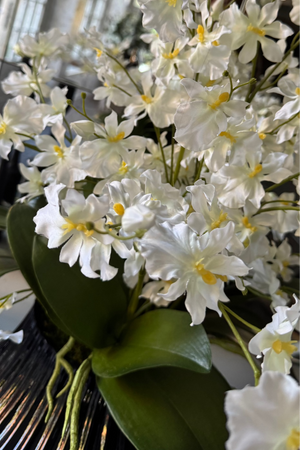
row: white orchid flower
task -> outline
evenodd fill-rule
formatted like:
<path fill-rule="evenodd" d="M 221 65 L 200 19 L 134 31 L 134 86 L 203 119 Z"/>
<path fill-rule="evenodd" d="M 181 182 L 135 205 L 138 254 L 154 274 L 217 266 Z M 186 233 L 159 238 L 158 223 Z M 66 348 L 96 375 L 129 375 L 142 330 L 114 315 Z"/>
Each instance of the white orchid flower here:
<path fill-rule="evenodd" d="M 276 93 L 284 96 L 284 104 L 282 108 L 275 114 L 275 119 L 282 119 L 286 120 L 289 119 L 300 111 L 300 74 L 299 69 L 294 69 L 296 70 L 290 72 L 287 76 L 283 77 L 278 83 L 278 87 L 275 87 L 268 90 L 268 92 L 272 93 Z"/>
<path fill-rule="evenodd" d="M 36 39 L 29 35 L 24 36 L 19 42 L 18 44 L 21 51 L 24 55 L 34 58 L 37 57 L 48 57 L 52 56 L 57 53 L 63 51 L 67 45 L 69 41 L 69 37 L 65 34 L 61 33 L 61 31 L 53 27 L 49 32 L 43 33 L 39 33 Z"/>
<path fill-rule="evenodd" d="M 21 197 L 20 201 L 23 202 L 26 200 L 30 200 L 38 196 L 43 195 L 44 191 L 44 185 L 41 174 L 37 167 L 27 167 L 22 163 L 19 164 L 20 171 L 23 176 L 27 181 L 18 185 L 18 191 L 23 194 L 27 194 L 25 196 Z"/>

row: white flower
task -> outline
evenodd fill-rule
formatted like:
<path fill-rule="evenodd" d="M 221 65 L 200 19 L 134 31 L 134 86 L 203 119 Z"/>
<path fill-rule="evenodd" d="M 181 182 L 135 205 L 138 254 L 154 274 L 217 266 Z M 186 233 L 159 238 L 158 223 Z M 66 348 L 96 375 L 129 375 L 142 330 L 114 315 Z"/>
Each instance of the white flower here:
<path fill-rule="evenodd" d="M 16 293 L 12 293 L 5 296 L 0 299 L 0 314 L 5 310 L 9 310 L 17 300 L 17 295 Z M 0 339 L 1 341 L 1 337 Z"/>
<path fill-rule="evenodd" d="M 59 260 L 73 266 L 79 258 L 79 263 L 83 274 L 89 277 L 94 278 L 99 276 L 95 271 L 100 269 L 100 276 L 102 280 L 108 280 L 116 276 L 117 270 L 109 265 L 111 246 L 114 238 L 106 234 L 101 234 L 95 230 L 105 233 L 105 221 L 104 217 L 108 210 L 108 202 L 106 197 L 99 199 L 92 195 L 85 199 L 83 195 L 74 190 L 68 190 L 64 200 L 61 201 L 62 211 L 60 205 L 59 194 L 66 187 L 62 184 L 56 185 L 53 184 L 45 189 L 45 194 L 48 201 L 48 205 L 38 211 L 34 219 L 36 226 L 35 230 L 37 234 L 41 234 L 48 239 L 48 248 L 56 248 L 64 244 L 61 250 Z"/>
<path fill-rule="evenodd" d="M 24 73 L 12 71 L 7 78 L 1 83 L 3 91 L 7 94 L 10 94 L 14 96 L 21 95 L 30 96 L 34 92 L 36 93 L 40 87 L 44 97 L 48 97 L 50 93 L 50 89 L 46 83 L 50 81 L 55 73 L 54 69 L 46 69 L 45 65 L 41 65 L 38 69 L 38 76 L 37 74 L 38 83 L 37 85 L 36 78 L 30 67 L 24 63 L 20 63 L 19 65 Z"/>
<path fill-rule="evenodd" d="M 169 305 L 169 302 L 163 299 L 160 295 L 161 294 L 166 294 L 168 291 L 172 283 L 172 281 L 165 281 L 162 280 L 158 281 L 151 281 L 145 284 L 141 293 L 140 297 L 148 299 L 149 301 L 159 307 L 163 306 L 165 307 Z"/>
<path fill-rule="evenodd" d="M 261 8 L 254 0 L 248 0 L 246 4 L 246 10 L 248 17 L 241 12 L 236 4 L 231 5 L 229 9 L 223 12 L 221 16 L 221 24 L 224 25 L 232 31 L 230 37 L 232 41 L 231 49 L 235 50 L 243 46 L 239 54 L 239 61 L 245 64 L 249 63 L 255 57 L 257 50 L 257 43 L 260 42 L 264 56 L 270 61 L 275 62 L 281 61 L 283 54 L 279 46 L 271 39 L 265 36 L 280 39 L 284 39 L 293 34 L 292 29 L 278 21 L 273 22 L 276 19 L 280 3 L 278 2 L 268 3 Z"/>
<path fill-rule="evenodd" d="M 178 224 L 172 227 L 167 223 L 153 227 L 146 233 L 141 242 L 141 252 L 146 261 L 146 269 L 150 277 L 154 279 L 171 280 L 176 280 L 170 287 L 167 294 L 160 294 L 165 299 L 171 301 L 175 300 L 187 291 L 186 307 L 191 315 L 193 324 L 199 324 L 204 320 L 206 307 L 219 312 L 218 301 L 228 301 L 223 289 L 227 275 L 236 276 L 242 276 L 248 274 L 248 269 L 240 259 L 234 256 L 229 257 L 219 253 L 225 249 L 234 236 L 234 225 L 232 222 L 222 229 L 216 229 L 199 237 L 187 224 Z"/>
<path fill-rule="evenodd" d="M 190 102 L 181 104 L 178 109 L 175 116 L 176 133 L 175 138 L 181 145 L 193 151 L 197 151 L 208 144 L 222 132 L 226 131 L 227 127 L 227 116 L 231 116 L 240 119 L 246 114 L 245 109 L 248 103 L 237 100 L 229 100 L 229 86 L 215 86 L 206 88 L 194 81 L 189 79 L 183 79 L 182 83 L 191 99 Z"/>
<path fill-rule="evenodd" d="M 24 133 L 31 135 L 40 133 L 43 129 L 43 122 L 41 113 L 39 107 L 33 99 L 21 95 L 8 101 L 3 110 L 3 116 L 0 115 L 0 156 L 5 159 L 8 159 L 8 155 L 10 152 L 12 143 L 16 149 L 20 151 L 24 151 L 24 146 L 22 141 L 30 139 L 22 135 Z"/>
<path fill-rule="evenodd" d="M 226 444 L 226 450 L 298 450 L 300 443 L 299 416 L 300 389 L 297 383 L 292 377 L 276 372 L 267 372 L 262 374 L 258 387 L 250 387 L 248 386 L 241 390 L 232 390 L 227 392 L 225 404 L 225 411 L 228 418 L 227 425 L 230 435 L 229 439 Z"/>
<path fill-rule="evenodd" d="M 125 117 L 134 117 L 138 120 L 144 117 L 148 114 L 154 125 L 160 128 L 164 128 L 167 127 L 174 122 L 174 116 L 180 100 L 178 92 L 161 86 L 155 85 L 155 89 L 150 72 L 142 76 L 141 81 L 144 94 L 131 97 L 130 104 L 125 108 Z"/>
<path fill-rule="evenodd" d="M 300 5 L 298 1 L 299 0 L 292 0 L 292 3 L 293 7 L 291 11 L 290 12 L 290 18 L 292 22 L 299 26 L 300 24 Z"/>
<path fill-rule="evenodd" d="M 31 199 L 38 196 L 43 195 L 44 191 L 44 184 L 42 180 L 41 172 L 35 167 L 27 167 L 22 163 L 19 164 L 20 171 L 23 176 L 28 181 L 18 185 L 18 191 L 23 194 L 23 193 L 28 194 L 20 198 L 21 202 Z"/>
<path fill-rule="evenodd" d="M 172 42 L 177 39 L 181 33 L 182 21 L 182 0 L 143 0 L 139 3 L 142 3 L 141 10 L 143 13 L 143 26 L 150 29 L 154 28 L 159 34 L 160 38 L 163 42 Z"/>
<path fill-rule="evenodd" d="M 59 29 L 53 28 L 49 32 L 43 33 L 39 33 L 37 39 L 36 39 L 29 35 L 24 36 L 19 42 L 18 44 L 23 54 L 30 57 L 48 57 L 58 53 L 63 50 L 69 42 L 69 38 L 66 34 L 62 34 Z"/>
<path fill-rule="evenodd" d="M 259 357 L 263 354 L 264 358 L 262 365 L 263 372 L 268 371 L 276 371 L 288 374 L 292 365 L 291 358 L 292 355 L 298 348 L 294 345 L 296 341 L 291 340 L 291 337 L 293 330 L 292 326 L 286 329 L 284 334 L 280 329 L 285 318 L 280 312 L 276 312 L 272 318 L 272 322 L 268 324 L 249 341 L 249 351 Z"/>
<path fill-rule="evenodd" d="M 6 331 L 0 330 L 0 342 L 4 340 L 10 340 L 14 343 L 19 344 L 23 341 L 23 337 L 24 335 L 23 330 L 19 331 L 14 333 L 10 331 Z"/>
<path fill-rule="evenodd" d="M 283 281 L 287 282 L 291 281 L 294 275 L 294 271 L 288 267 L 291 266 L 299 265 L 299 257 L 296 255 L 292 255 L 292 247 L 288 243 L 286 238 L 280 245 L 277 249 L 274 261 L 273 269 L 282 277 Z"/>
<path fill-rule="evenodd" d="M 112 103 L 118 106 L 127 106 L 131 101 L 131 96 L 136 94 L 137 90 L 123 71 L 117 71 L 112 74 L 107 73 L 106 67 L 105 67 L 98 70 L 97 74 L 98 78 L 103 84 L 103 86 L 96 88 L 93 92 L 95 100 L 101 100 L 107 98 L 106 106 L 109 108 Z"/>
<path fill-rule="evenodd" d="M 45 105 L 47 104 L 40 105 L 41 110 L 44 115 L 44 125 L 49 126 L 54 125 L 56 122 L 61 121 L 61 115 L 65 115 L 66 110 L 67 106 L 67 99 L 66 95 L 69 89 L 66 87 L 62 89 L 57 86 L 51 90 L 50 95 L 51 105 Z"/>
<path fill-rule="evenodd" d="M 296 71 L 290 73 L 278 82 L 278 87 L 272 88 L 267 92 L 273 92 L 284 96 L 285 103 L 283 107 L 275 114 L 275 120 L 280 119 L 289 119 L 300 111 L 300 86 L 299 69 L 296 69 Z"/>
<path fill-rule="evenodd" d="M 52 132 L 56 139 L 47 135 L 41 135 L 36 137 L 35 139 L 37 147 L 41 150 L 34 158 L 31 164 L 40 167 L 47 167 L 47 169 L 43 171 L 43 176 L 45 180 L 50 179 L 54 176 L 57 182 L 69 187 L 73 187 L 75 181 L 81 180 L 85 178 L 86 174 L 81 168 L 82 164 L 79 158 L 79 145 L 82 137 L 76 136 L 69 147 L 65 144 L 65 127 L 59 122 L 58 122 L 52 126 Z"/>
<path fill-rule="evenodd" d="M 128 149 L 144 149 L 146 144 L 146 139 L 140 136 L 129 136 L 134 128 L 134 121 L 130 120 L 122 121 L 118 126 L 118 120 L 116 112 L 112 111 L 110 115 L 105 118 L 105 126 L 95 125 L 95 133 L 102 139 L 97 139 L 91 142 L 85 142 L 80 149 L 80 155 L 83 162 L 83 167 L 92 176 L 102 178 L 110 176 L 122 163 L 122 159 L 126 159 Z"/>

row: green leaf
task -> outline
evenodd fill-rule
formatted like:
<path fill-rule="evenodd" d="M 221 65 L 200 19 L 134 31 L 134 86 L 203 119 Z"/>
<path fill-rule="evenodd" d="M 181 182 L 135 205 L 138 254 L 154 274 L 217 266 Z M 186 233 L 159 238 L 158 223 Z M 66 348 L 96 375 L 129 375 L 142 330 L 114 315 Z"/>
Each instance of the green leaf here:
<path fill-rule="evenodd" d="M 72 336 L 90 348 L 104 347 L 112 344 L 115 340 L 115 334 L 126 314 L 127 308 L 127 300 L 121 284 L 122 270 L 113 280 L 104 282 L 99 279 L 86 278 L 81 272 L 78 264 L 70 268 L 67 264 L 59 262 L 60 249 L 48 249 L 44 238 L 36 236 L 34 241 L 33 252 L 33 264 L 35 273 L 42 291 L 49 304 L 60 319 L 70 331 Z M 116 265 L 120 258 L 114 253 L 111 260 L 112 265 Z"/>
<path fill-rule="evenodd" d="M 224 412 L 224 394 L 229 388 L 227 383 L 215 368 L 208 374 L 202 374 L 178 368 L 163 367 L 135 372 L 117 378 L 98 378 L 97 382 L 99 390 L 107 403 L 113 417 L 121 429 L 138 450 L 151 450 L 155 449 L 164 450 L 223 450 L 227 439 L 226 420 Z"/>
<path fill-rule="evenodd" d="M 69 332 L 54 312 L 42 293 L 35 275 L 32 262 L 32 252 L 33 242 L 35 234 L 34 230 L 35 226 L 33 219 L 36 214 L 36 210 L 27 204 L 17 203 L 10 209 L 7 219 L 7 230 L 10 248 L 15 259 L 24 277 L 38 299 L 45 309 L 49 317 L 53 322 L 58 327 L 67 334 L 71 334 Z"/>
<path fill-rule="evenodd" d="M 0 206 L 0 229 L 6 229 L 6 220 L 8 212 L 8 209 L 5 207 L 1 205 Z"/>
<path fill-rule="evenodd" d="M 18 270 L 18 266 L 15 260 L 14 259 L 2 257 L 0 255 L 0 277 L 10 272 Z"/>
<path fill-rule="evenodd" d="M 93 372 L 102 377 L 114 377 L 123 375 L 127 373 L 142 369 L 161 366 L 176 366 L 202 373 L 209 373 L 211 366 L 211 354 L 210 345 L 204 329 L 201 325 L 190 327 L 190 315 L 185 312 L 159 309 L 145 314 L 132 321 L 122 334 L 116 345 L 98 350 L 94 350 L 92 362 Z"/>

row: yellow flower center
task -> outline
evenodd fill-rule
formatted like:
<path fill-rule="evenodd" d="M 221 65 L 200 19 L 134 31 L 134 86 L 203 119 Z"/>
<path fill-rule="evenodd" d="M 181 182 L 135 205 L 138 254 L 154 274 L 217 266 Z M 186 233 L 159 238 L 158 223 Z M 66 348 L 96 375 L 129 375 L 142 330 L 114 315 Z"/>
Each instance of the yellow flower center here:
<path fill-rule="evenodd" d="M 206 85 L 204 86 L 209 87 L 213 86 L 216 81 L 217 80 L 209 80 L 206 84 Z"/>
<path fill-rule="evenodd" d="M 220 45 L 218 41 L 217 40 L 213 40 L 215 41 L 212 41 L 212 45 L 215 46 L 219 46 Z"/>
<path fill-rule="evenodd" d="M 266 134 L 264 133 L 259 133 L 259 135 L 258 135 L 261 140 L 264 140 L 266 138 Z"/>
<path fill-rule="evenodd" d="M 248 217 L 245 216 L 242 220 L 242 222 L 245 228 L 249 229 L 252 233 L 256 232 L 257 231 L 257 227 L 251 225 L 251 223 L 249 221 Z"/>
<path fill-rule="evenodd" d="M 98 58 L 101 57 L 101 56 L 103 52 L 103 51 L 98 48 L 94 48 L 94 49 L 96 52 L 96 54 Z"/>
<path fill-rule="evenodd" d="M 236 142 L 236 141 L 235 137 L 230 134 L 229 132 L 224 131 L 220 133 L 219 136 L 225 137 L 230 140 L 232 144 Z"/>
<path fill-rule="evenodd" d="M 118 171 L 121 175 L 125 175 L 128 171 L 128 167 L 125 161 L 123 161 Z"/>
<path fill-rule="evenodd" d="M 197 263 L 195 266 L 199 275 L 201 276 L 203 280 L 206 284 L 213 285 L 217 283 L 217 278 L 214 274 L 209 271 L 205 269 L 204 270 L 204 265 L 200 263 Z"/>
<path fill-rule="evenodd" d="M 300 89 L 298 86 L 295 90 L 296 95 L 298 95 L 299 97 L 300 93 Z"/>
<path fill-rule="evenodd" d="M 198 37 L 199 42 L 204 43 L 205 41 L 204 33 L 205 33 L 204 27 L 202 25 L 198 25 L 197 31 Z"/>
<path fill-rule="evenodd" d="M 53 148 L 55 152 L 59 158 L 64 158 L 64 154 L 62 148 L 57 145 L 56 144 Z"/>
<path fill-rule="evenodd" d="M 286 444 L 287 450 L 298 450 L 300 447 L 300 431 L 294 428 L 293 428 L 286 442 Z"/>
<path fill-rule="evenodd" d="M 176 49 L 172 52 L 166 53 L 162 53 L 162 56 L 166 59 L 173 59 L 178 56 L 178 55 L 180 51 L 179 49 Z"/>
<path fill-rule="evenodd" d="M 211 226 L 211 230 L 215 229 L 220 227 L 221 223 L 225 221 L 226 219 L 227 221 L 227 213 L 224 213 L 221 211 L 218 219 L 213 222 L 212 222 Z"/>
<path fill-rule="evenodd" d="M 165 0 L 165 3 L 168 3 L 169 6 L 175 7 L 176 6 L 177 0 Z"/>
<path fill-rule="evenodd" d="M 5 122 L 3 120 L 0 124 L 0 135 L 3 134 L 5 134 L 7 129 L 7 126 Z"/>
<path fill-rule="evenodd" d="M 218 100 L 214 102 L 215 103 L 209 105 L 211 108 L 215 110 L 218 107 L 223 103 L 228 101 L 229 97 L 229 93 L 227 92 L 222 92 L 224 93 L 220 94 Z"/>
<path fill-rule="evenodd" d="M 249 32 L 252 32 L 260 36 L 265 36 L 265 34 L 266 34 L 264 30 L 253 26 L 252 25 L 251 23 L 247 28 L 248 33 Z"/>
<path fill-rule="evenodd" d="M 108 88 L 109 86 L 107 82 L 104 82 L 103 86 Z"/>
<path fill-rule="evenodd" d="M 125 210 L 124 206 L 120 203 L 115 203 L 113 206 L 113 208 L 117 215 L 122 216 L 124 215 Z"/>
<path fill-rule="evenodd" d="M 289 266 L 289 262 L 285 260 L 282 262 L 283 267 L 288 267 Z"/>
<path fill-rule="evenodd" d="M 272 344 L 272 349 L 278 354 L 279 354 L 283 351 L 284 351 L 290 355 L 292 355 L 297 349 L 298 348 L 294 345 L 292 345 L 298 341 L 293 341 L 283 342 L 278 339 Z"/>
<path fill-rule="evenodd" d="M 120 132 L 118 135 L 113 137 L 109 136 L 107 137 L 109 138 L 107 138 L 109 142 L 114 143 L 118 142 L 122 140 L 123 140 L 124 136 L 125 136 L 125 132 Z"/>
<path fill-rule="evenodd" d="M 228 277 L 225 275 L 217 275 L 215 276 L 219 279 L 221 279 L 221 281 L 226 282 L 228 281 Z"/>
<path fill-rule="evenodd" d="M 64 218 L 66 222 L 67 223 L 63 224 L 61 228 L 66 231 L 63 233 L 66 234 L 71 231 L 77 229 L 75 230 L 80 231 L 82 232 L 88 237 L 92 236 L 94 232 L 94 230 L 88 230 L 85 224 L 79 223 L 75 223 L 71 220 L 68 218 Z"/>
<path fill-rule="evenodd" d="M 256 165 L 253 171 L 249 174 L 249 178 L 253 178 L 262 171 L 262 167 L 263 168 L 261 164 L 257 164 L 259 165 Z"/>
<path fill-rule="evenodd" d="M 178 74 L 178 75 L 181 80 L 185 78 L 186 77 L 180 74 Z"/>
<path fill-rule="evenodd" d="M 142 100 L 146 103 L 149 104 L 150 104 L 154 101 L 153 100 L 152 98 L 145 95 L 141 95 Z"/>

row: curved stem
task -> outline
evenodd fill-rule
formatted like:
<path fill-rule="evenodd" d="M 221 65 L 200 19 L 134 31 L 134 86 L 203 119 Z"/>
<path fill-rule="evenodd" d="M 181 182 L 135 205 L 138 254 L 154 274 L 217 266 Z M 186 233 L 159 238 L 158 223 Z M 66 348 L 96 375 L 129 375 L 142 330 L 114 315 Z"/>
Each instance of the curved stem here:
<path fill-rule="evenodd" d="M 265 212 L 276 211 L 290 211 L 288 210 L 295 211 L 300 211 L 300 207 L 286 206 L 282 207 L 272 207 L 258 210 L 253 216 L 253 217 L 260 214 Z"/>
<path fill-rule="evenodd" d="M 126 68 L 123 65 L 119 60 L 110 54 L 108 52 L 104 51 L 104 52 L 107 56 L 113 60 L 123 69 L 127 76 L 136 88 L 141 95 L 144 93 L 142 91 L 137 84 L 133 79 Z"/>
<path fill-rule="evenodd" d="M 260 47 L 260 43 L 261 42 L 257 41 L 257 47 L 256 54 L 253 60 L 252 65 L 251 79 L 254 78 L 255 78 L 257 64 Z M 250 98 L 252 89 L 252 84 L 250 84 L 249 87 L 247 95 L 245 101 L 248 102 Z"/>
<path fill-rule="evenodd" d="M 199 165 L 194 181 L 194 183 L 200 178 L 203 166 L 204 160 L 204 156 L 203 156 L 199 164 Z"/>
<path fill-rule="evenodd" d="M 166 177 L 167 184 L 169 182 L 168 171 L 167 165 L 164 152 L 161 141 L 161 137 L 159 128 L 158 128 L 154 125 L 153 124 L 156 135 L 158 143 L 159 146 L 161 151 L 164 168 Z"/>
<path fill-rule="evenodd" d="M 270 132 L 266 132 L 265 134 L 267 134 L 268 136 L 268 134 L 272 135 L 280 128 L 284 125 L 290 122 L 296 118 L 299 114 L 300 113 L 296 113 L 296 114 L 291 117 L 291 118 L 280 124 L 276 127 Z"/>
<path fill-rule="evenodd" d="M 185 152 L 185 148 L 183 147 L 181 147 L 180 150 L 176 165 L 175 169 L 173 182 L 172 185 L 174 186 L 178 178 L 179 173 L 181 165 L 181 162 L 183 158 Z"/>
<path fill-rule="evenodd" d="M 278 187 L 290 181 L 295 178 L 297 178 L 300 174 L 300 172 L 297 173 L 286 178 L 281 182 L 273 185 L 266 189 L 265 192 L 270 192 L 277 188 Z"/>
<path fill-rule="evenodd" d="M 249 328 L 251 329 L 256 333 L 260 332 L 261 330 L 257 327 L 251 324 L 242 318 L 229 308 L 227 305 L 223 304 L 224 307 L 226 311 L 234 317 L 239 321 L 245 325 Z"/>
<path fill-rule="evenodd" d="M 135 288 L 129 304 L 128 309 L 127 315 L 129 319 L 133 316 L 136 310 L 138 305 L 139 297 L 142 291 L 143 283 L 146 272 L 145 267 L 142 267 L 140 270 L 137 284 Z"/>

